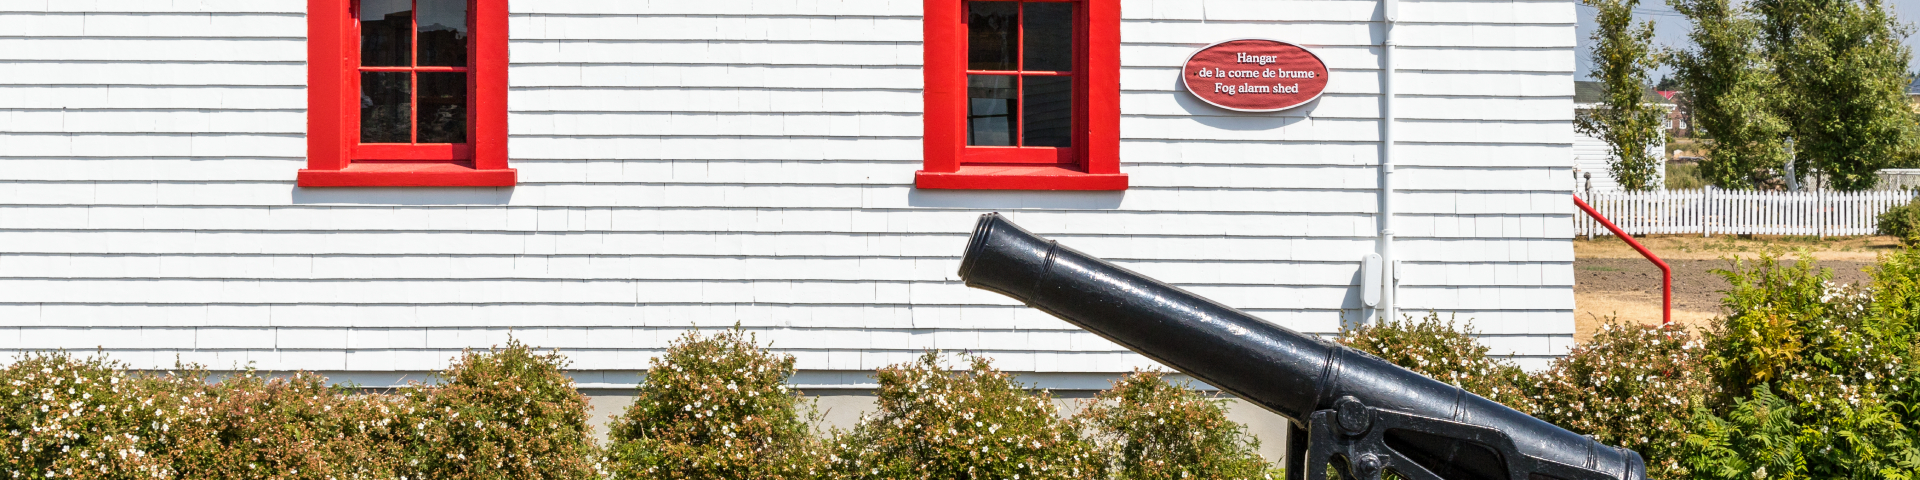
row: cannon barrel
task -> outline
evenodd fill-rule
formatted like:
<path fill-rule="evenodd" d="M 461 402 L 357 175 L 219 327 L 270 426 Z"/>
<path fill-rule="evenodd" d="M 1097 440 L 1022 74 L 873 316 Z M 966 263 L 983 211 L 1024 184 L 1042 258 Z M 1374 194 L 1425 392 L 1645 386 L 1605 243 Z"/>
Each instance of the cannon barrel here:
<path fill-rule="evenodd" d="M 1468 392 L 1335 343 L 1293 331 L 1029 233 L 994 213 L 981 217 L 962 258 L 959 274 L 968 286 L 1001 293 L 1081 327 L 1225 391 L 1291 419 L 1304 431 L 1315 412 L 1328 412 L 1334 429 L 1346 422 L 1343 401 L 1382 411 L 1371 418 L 1404 418 L 1402 429 L 1388 431 L 1380 441 L 1402 457 L 1424 466 L 1437 478 L 1578 478 L 1645 479 L 1644 467 L 1638 453 L 1602 444 Z M 1380 478 L 1358 467 L 1360 478 Z M 1488 439 L 1491 430 L 1512 440 Z M 1326 443 L 1326 438 L 1310 438 L 1307 443 Z M 1530 457 L 1532 464 L 1505 457 Z"/>

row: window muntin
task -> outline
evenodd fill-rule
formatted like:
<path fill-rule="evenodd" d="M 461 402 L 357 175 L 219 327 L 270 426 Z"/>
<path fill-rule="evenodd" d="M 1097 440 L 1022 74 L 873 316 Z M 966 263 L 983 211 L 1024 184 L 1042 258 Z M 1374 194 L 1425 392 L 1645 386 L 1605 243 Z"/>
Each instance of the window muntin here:
<path fill-rule="evenodd" d="M 468 0 L 360 0 L 357 18 L 360 26 L 360 121 L 359 144 L 467 144 L 469 23 Z"/>
<path fill-rule="evenodd" d="M 967 143 L 968 147 L 1067 148 L 1072 147 L 1074 42 L 1075 2 L 1014 0 L 967 0 Z M 1065 155 L 1001 158 L 1002 163 L 1058 163 Z"/>

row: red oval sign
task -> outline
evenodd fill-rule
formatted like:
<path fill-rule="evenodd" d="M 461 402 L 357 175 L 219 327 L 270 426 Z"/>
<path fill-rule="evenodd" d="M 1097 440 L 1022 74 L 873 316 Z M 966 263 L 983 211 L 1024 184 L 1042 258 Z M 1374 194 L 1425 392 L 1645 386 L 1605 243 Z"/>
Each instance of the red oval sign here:
<path fill-rule="evenodd" d="M 1182 80 L 1186 88 L 1197 97 L 1216 106 L 1236 111 L 1267 112 L 1289 109 L 1311 102 L 1322 94 L 1327 84 L 1329 70 L 1318 56 L 1302 47 L 1286 42 L 1262 39 L 1240 39 L 1221 42 L 1201 49 L 1191 56 L 1184 66 Z"/>

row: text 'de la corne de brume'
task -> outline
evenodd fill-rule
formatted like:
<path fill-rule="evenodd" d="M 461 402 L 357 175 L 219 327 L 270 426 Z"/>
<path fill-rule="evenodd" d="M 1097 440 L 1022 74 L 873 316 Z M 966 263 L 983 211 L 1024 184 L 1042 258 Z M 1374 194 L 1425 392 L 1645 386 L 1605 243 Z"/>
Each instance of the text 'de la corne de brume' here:
<path fill-rule="evenodd" d="M 1202 68 L 1193 73 L 1195 77 L 1204 78 L 1233 79 L 1312 79 L 1318 77 L 1318 72 L 1310 70 L 1260 69 L 1229 69 L 1214 67 L 1216 68 Z M 1213 93 L 1223 93 L 1229 95 L 1235 95 L 1243 93 L 1291 94 L 1300 93 L 1300 85 L 1275 84 L 1271 85 L 1247 83 L 1233 84 L 1216 82 L 1213 86 Z M 1235 63 L 1265 65 L 1277 62 L 1277 56 L 1267 55 L 1253 55 L 1242 52 L 1236 54 Z"/>

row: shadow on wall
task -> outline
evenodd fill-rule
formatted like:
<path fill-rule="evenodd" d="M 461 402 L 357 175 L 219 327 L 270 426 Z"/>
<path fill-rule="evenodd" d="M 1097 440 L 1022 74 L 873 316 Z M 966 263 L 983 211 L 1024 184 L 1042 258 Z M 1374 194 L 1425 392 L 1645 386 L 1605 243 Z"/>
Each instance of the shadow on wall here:
<path fill-rule="evenodd" d="M 291 204 L 300 205 L 323 204 L 387 205 L 506 205 L 511 201 L 515 189 L 510 187 L 474 187 L 470 188 L 450 187 L 421 188 L 417 187 L 334 187 L 316 188 L 292 187 L 289 192 Z"/>
<path fill-rule="evenodd" d="M 1197 98 L 1186 90 L 1177 73 L 1172 80 L 1173 95 L 1178 106 L 1187 114 L 1189 119 L 1211 128 L 1230 131 L 1255 131 L 1279 129 L 1306 121 L 1327 95 L 1323 95 L 1297 107 L 1275 112 L 1242 112 L 1225 109 L 1207 103 Z"/>
<path fill-rule="evenodd" d="M 1361 265 L 1357 265 L 1341 303 L 1341 314 L 1340 329 L 1345 330 L 1353 330 L 1365 325 L 1371 320 L 1370 309 L 1365 306 L 1363 298 L 1364 279 Z M 1348 312 L 1354 312 L 1350 316 Z"/>
<path fill-rule="evenodd" d="M 1058 209 L 1110 210 L 1120 208 L 1126 191 L 1027 191 L 1005 190 L 944 190 L 915 188 L 908 193 L 908 205 L 915 207 L 988 209 L 1021 209 L 1025 208 Z"/>

